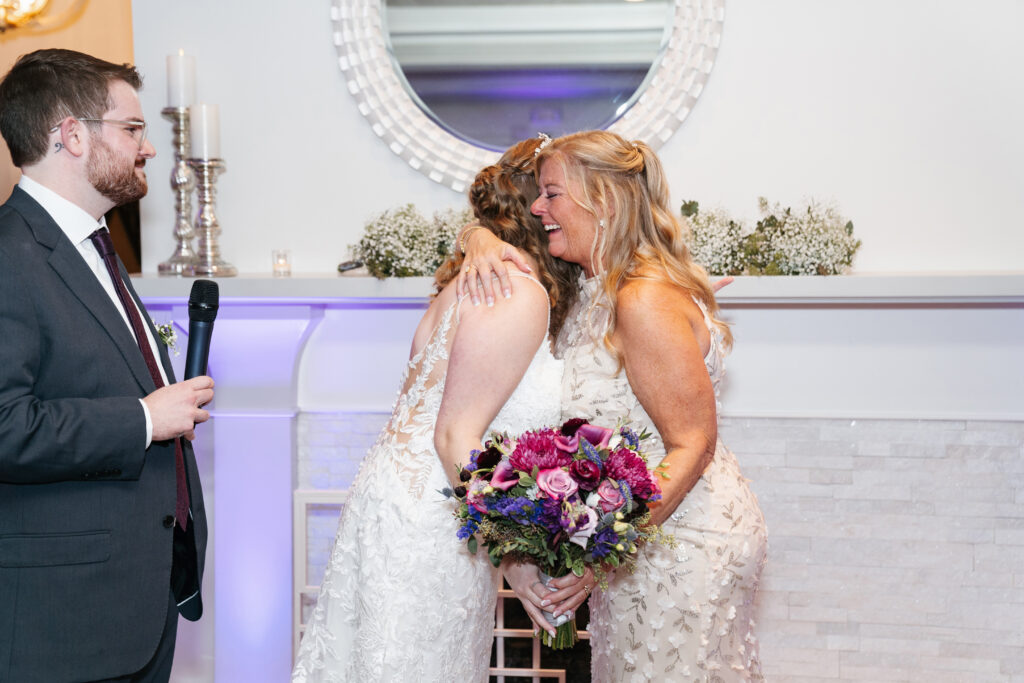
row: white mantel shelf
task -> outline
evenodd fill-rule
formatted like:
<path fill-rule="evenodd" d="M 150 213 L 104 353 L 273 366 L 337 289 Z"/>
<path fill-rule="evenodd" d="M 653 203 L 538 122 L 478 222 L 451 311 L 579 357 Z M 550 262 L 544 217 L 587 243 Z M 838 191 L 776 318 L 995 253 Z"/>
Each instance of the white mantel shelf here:
<path fill-rule="evenodd" d="M 1024 272 L 976 274 L 872 274 L 820 277 L 739 277 L 719 294 L 718 299 L 723 306 L 909 304 L 1024 304 Z M 363 276 L 336 276 L 329 274 L 312 274 L 281 278 L 264 275 L 245 274 L 232 278 L 217 278 L 221 298 L 240 303 L 290 303 L 305 304 L 328 303 L 344 300 L 348 303 L 371 302 L 397 304 L 424 303 L 432 290 L 432 278 L 424 277 L 379 279 Z M 148 275 L 132 278 L 140 297 L 151 303 L 172 303 L 187 298 L 191 287 L 191 278 L 165 277 Z"/>

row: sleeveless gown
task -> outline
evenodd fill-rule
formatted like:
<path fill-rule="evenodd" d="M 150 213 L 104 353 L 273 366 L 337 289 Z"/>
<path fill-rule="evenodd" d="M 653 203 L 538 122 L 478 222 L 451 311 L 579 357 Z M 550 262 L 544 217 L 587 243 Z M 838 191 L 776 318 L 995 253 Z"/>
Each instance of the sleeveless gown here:
<path fill-rule="evenodd" d="M 754 600 L 766 554 L 766 533 L 763 515 L 733 456 L 719 438 L 711 464 L 663 527 L 678 542 L 673 549 L 657 543 L 642 548 L 635 573 L 615 572 L 607 591 L 596 589 L 589 601 L 592 656 L 592 681 L 599 683 L 614 681 L 737 681 L 762 680 L 754 628 Z M 572 310 L 556 344 L 556 354 L 565 360 L 562 401 L 562 418 L 583 417 L 611 427 L 622 417 L 653 434 L 647 445 L 652 468 L 665 456 L 665 448 L 652 422 L 633 392 L 624 371 L 618 371 L 616 360 L 601 341 L 608 324 L 608 306 L 592 305 L 601 296 L 598 277 L 583 281 L 580 299 Z M 722 333 L 713 325 L 704 306 L 698 301 L 711 334 L 711 346 L 705 360 L 717 398 L 724 371 Z"/>
<path fill-rule="evenodd" d="M 486 681 L 492 643 L 496 597 L 496 573 L 483 550 L 472 556 L 456 535 L 459 525 L 453 514 L 455 505 L 438 491 L 450 485 L 433 445 L 435 423 L 441 403 L 450 351 L 457 330 L 459 301 L 447 308 L 423 349 L 409 361 L 391 417 L 361 465 L 342 514 L 330 562 L 298 652 L 292 682 Z M 547 339 L 543 340 L 523 378 L 489 429 L 514 433 L 558 423 L 562 363 L 553 357 Z"/>

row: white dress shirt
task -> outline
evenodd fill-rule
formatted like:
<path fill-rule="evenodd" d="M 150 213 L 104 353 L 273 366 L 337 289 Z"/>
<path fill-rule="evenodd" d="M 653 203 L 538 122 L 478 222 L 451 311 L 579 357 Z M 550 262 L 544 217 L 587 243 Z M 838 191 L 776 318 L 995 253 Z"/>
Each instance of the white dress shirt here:
<path fill-rule="evenodd" d="M 97 228 L 106 227 L 104 216 L 98 222 L 83 209 L 44 186 L 23 174 L 19 182 L 19 187 L 33 198 L 46 211 L 74 245 L 107 294 L 127 327 L 134 340 L 135 334 L 128 316 L 121 303 L 110 275 L 102 258 L 89 237 Z M 160 359 L 160 355 L 155 338 L 144 324 L 147 340 L 157 361 L 158 368 L 165 385 L 169 383 Z M 146 447 L 148 448 L 152 440 L 152 419 L 146 404 L 140 400 L 145 414 L 146 424 Z M 140 315 L 144 321 L 148 314 L 144 311 L 140 311 Z"/>

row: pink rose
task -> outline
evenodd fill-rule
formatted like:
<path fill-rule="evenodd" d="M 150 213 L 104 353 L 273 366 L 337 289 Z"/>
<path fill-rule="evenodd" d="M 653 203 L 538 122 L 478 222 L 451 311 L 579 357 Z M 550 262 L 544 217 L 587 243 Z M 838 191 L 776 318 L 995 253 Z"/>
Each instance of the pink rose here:
<path fill-rule="evenodd" d="M 616 511 L 624 505 L 625 500 L 619 488 L 612 482 L 606 479 L 600 483 L 594 495 L 596 495 L 600 506 L 605 513 Z"/>
<path fill-rule="evenodd" d="M 491 486 L 496 489 L 507 491 L 519 483 L 519 475 L 509 463 L 507 459 L 503 459 L 495 468 L 491 478 Z"/>
<path fill-rule="evenodd" d="M 537 485 L 542 492 L 554 500 L 562 500 L 576 492 L 579 488 L 576 482 L 563 468 L 553 468 L 540 471 L 537 477 Z"/>

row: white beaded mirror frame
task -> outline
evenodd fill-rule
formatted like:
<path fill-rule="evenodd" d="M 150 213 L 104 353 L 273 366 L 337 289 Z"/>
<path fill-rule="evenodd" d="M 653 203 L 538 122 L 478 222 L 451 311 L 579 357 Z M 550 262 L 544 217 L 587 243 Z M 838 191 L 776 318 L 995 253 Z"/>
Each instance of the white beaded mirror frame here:
<path fill-rule="evenodd" d="M 496 161 L 499 153 L 468 143 L 441 127 L 425 114 L 407 92 L 402 78 L 396 72 L 389 54 L 383 27 L 383 0 L 333 0 L 331 15 L 339 64 L 349 91 L 374 131 L 392 151 L 431 179 L 460 193 L 465 191 L 479 169 Z M 646 82 L 646 88 L 634 104 L 608 128 L 630 139 L 642 139 L 656 149 L 675 132 L 694 106 L 714 65 L 724 22 L 725 0 L 675 0 L 673 27 L 668 42 L 652 76 Z"/>

